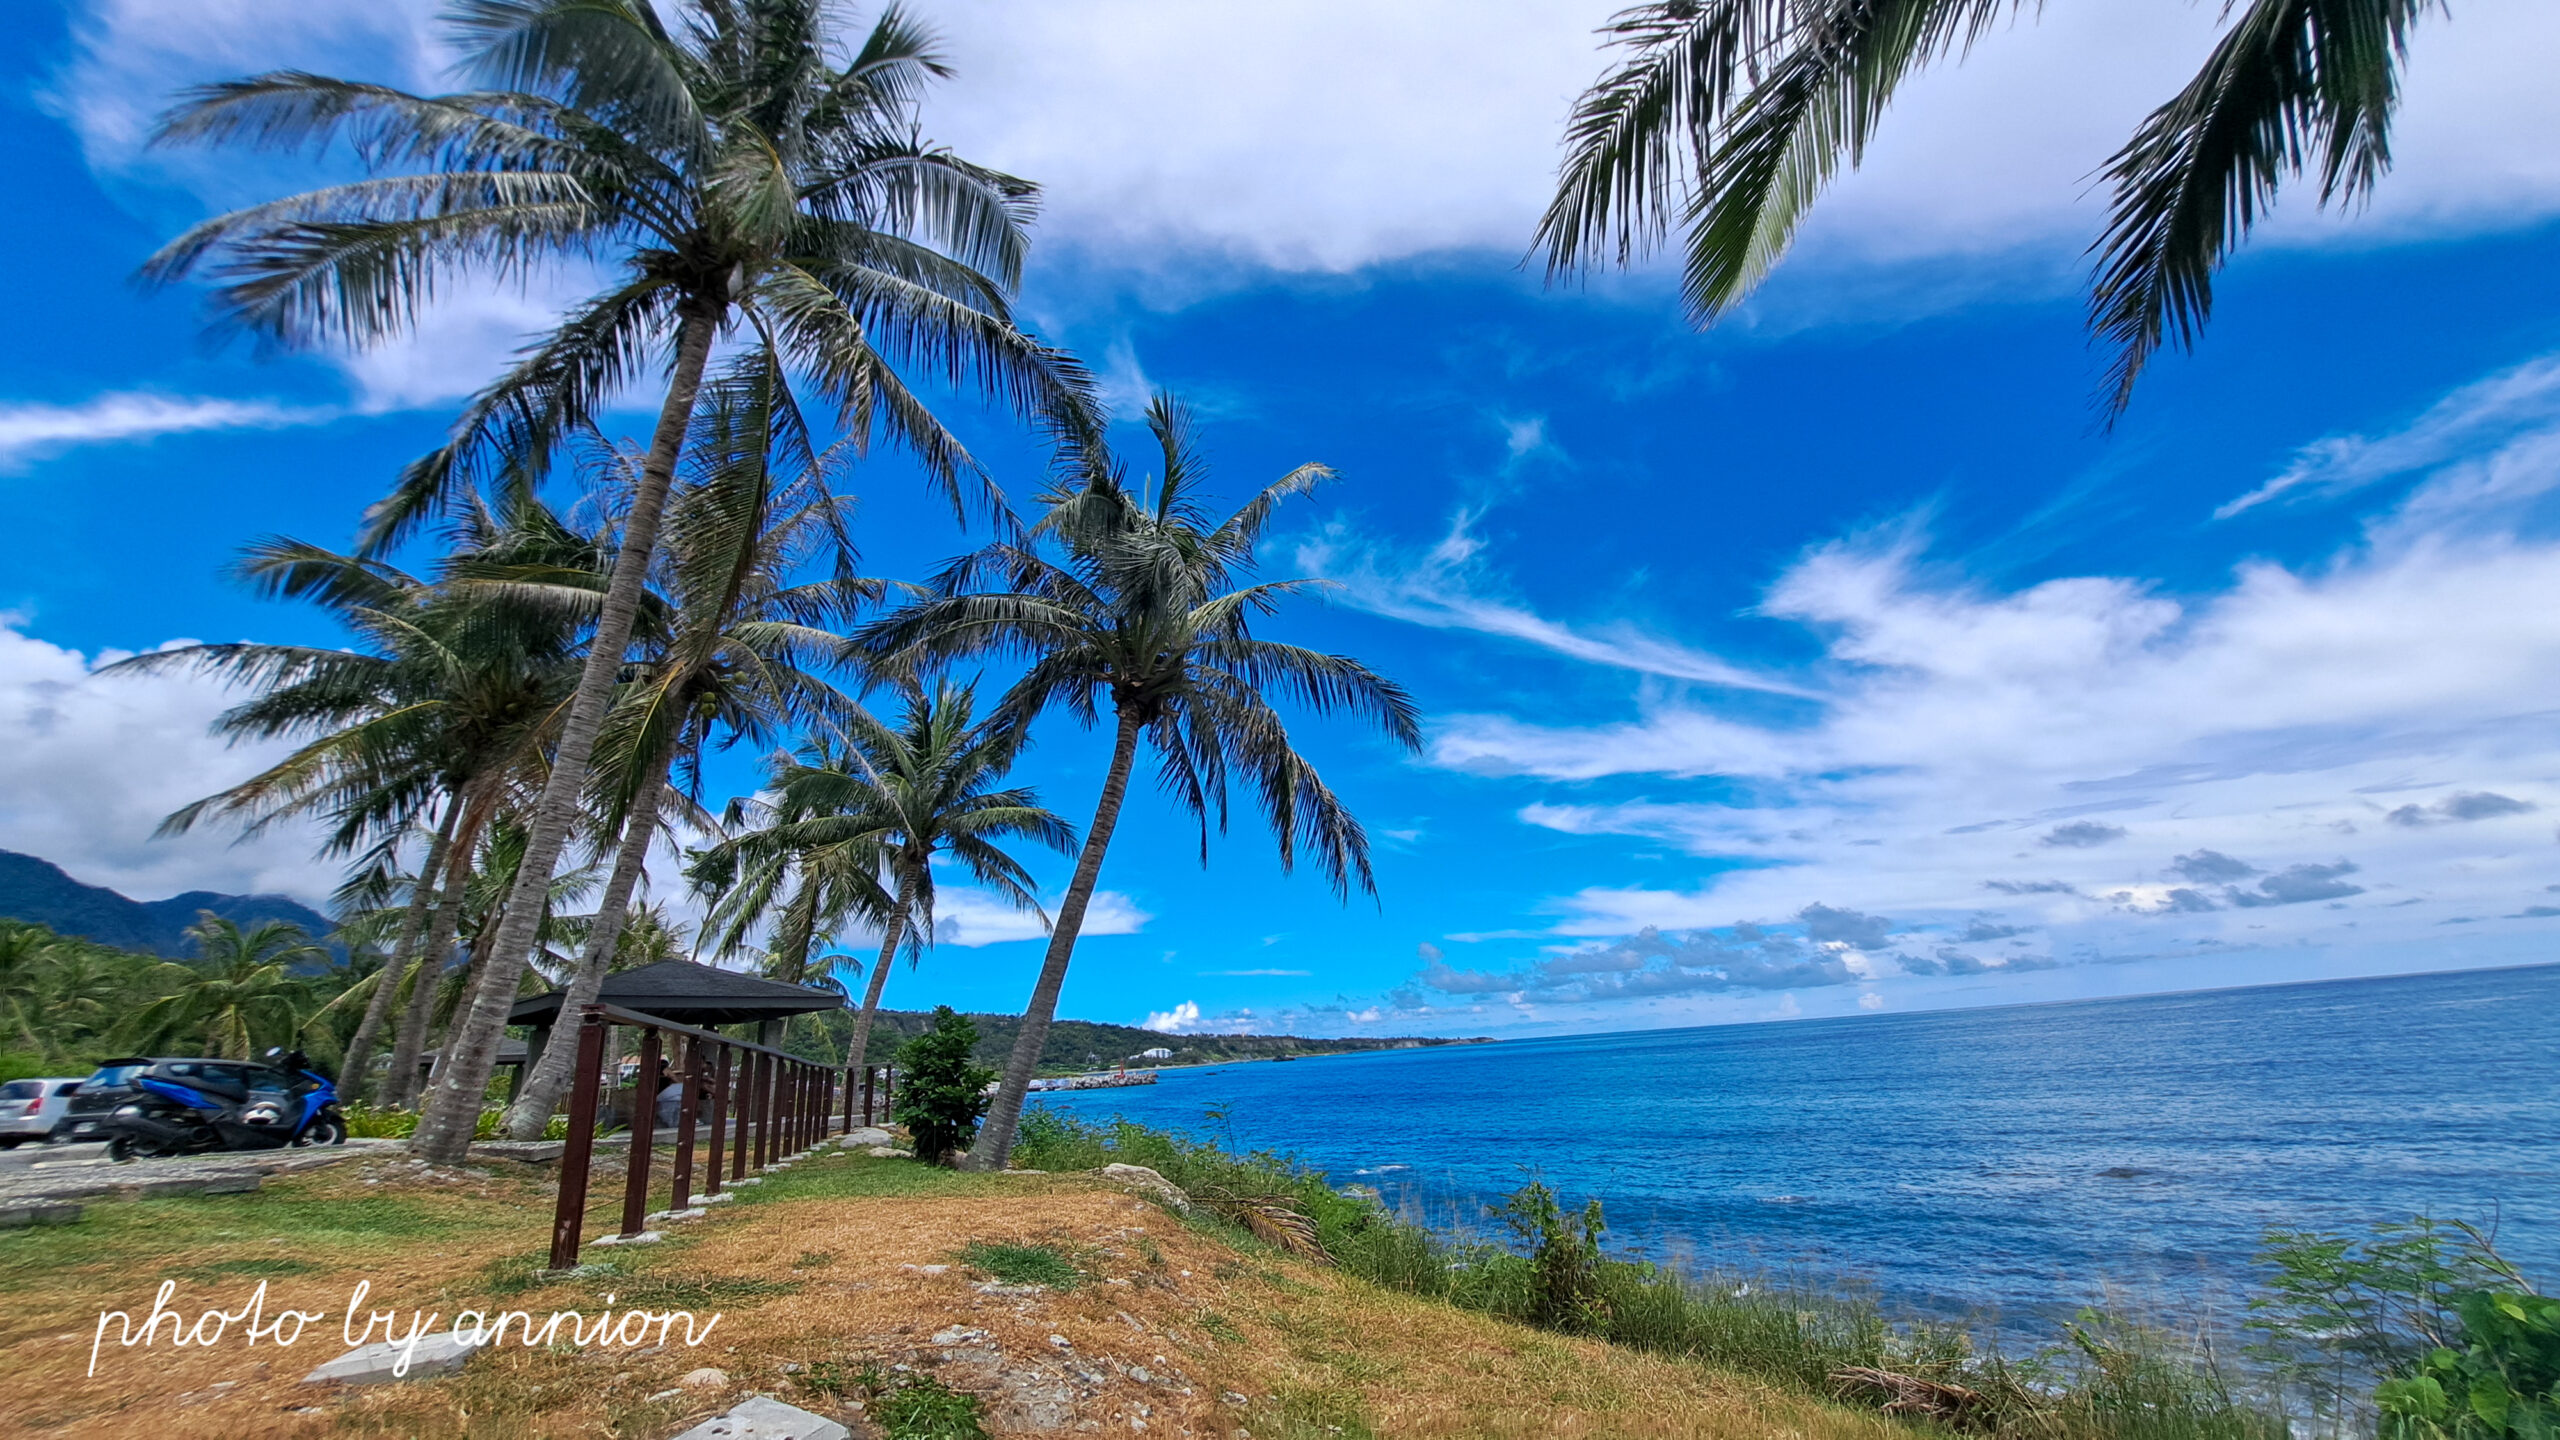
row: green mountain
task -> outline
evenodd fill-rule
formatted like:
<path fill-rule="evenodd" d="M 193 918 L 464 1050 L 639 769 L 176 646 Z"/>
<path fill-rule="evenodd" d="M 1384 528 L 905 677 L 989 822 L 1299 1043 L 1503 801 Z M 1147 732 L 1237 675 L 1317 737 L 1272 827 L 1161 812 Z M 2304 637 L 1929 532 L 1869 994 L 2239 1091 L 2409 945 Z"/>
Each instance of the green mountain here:
<path fill-rule="evenodd" d="M 158 901 L 136 901 L 112 889 L 81 883 L 47 860 L 0 849 L 0 917 L 40 923 L 62 934 L 173 959 L 190 958 L 194 949 L 183 933 L 205 910 L 248 927 L 267 920 L 283 920 L 299 926 L 315 938 L 327 936 L 335 927 L 327 917 L 286 896 L 277 894 L 234 895 L 196 890 Z"/>
<path fill-rule="evenodd" d="M 1106 1070 L 1124 1063 L 1141 1066 L 1188 1065 L 1353 1053 L 1490 1041 L 1441 1037 L 1379 1037 L 1327 1038 L 1257 1035 L 1169 1035 L 1130 1026 L 1064 1019 L 1053 1022 L 1044 1044 L 1040 1069 L 1045 1075 Z M 972 1014 L 980 1035 L 974 1054 L 980 1063 L 1000 1067 L 1008 1060 L 1020 1022 L 1019 1015 Z M 898 1044 L 929 1027 L 928 1013 L 884 1010 L 878 1014 L 869 1048 L 876 1063 L 885 1063 Z M 828 1036 L 813 1053 L 841 1055 L 851 1016 L 841 1013 L 824 1017 Z M 1153 1049 L 1169 1050 L 1169 1057 L 1136 1058 Z M 794 1050 L 804 1050 L 806 1043 L 795 1037 Z"/>

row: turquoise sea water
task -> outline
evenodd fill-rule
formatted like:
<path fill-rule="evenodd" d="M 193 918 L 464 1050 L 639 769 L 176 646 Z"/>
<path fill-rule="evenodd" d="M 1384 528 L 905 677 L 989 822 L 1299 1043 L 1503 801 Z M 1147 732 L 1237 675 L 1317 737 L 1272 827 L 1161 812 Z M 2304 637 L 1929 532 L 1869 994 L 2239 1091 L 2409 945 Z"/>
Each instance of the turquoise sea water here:
<path fill-rule="evenodd" d="M 2560 965 L 1990 1009 L 1641 1032 L 1170 1071 L 1153 1087 L 1051 1095 L 1041 1103 L 1094 1118 L 1128 1119 L 1299 1156 L 1340 1183 L 1371 1183 L 1422 1219 L 1482 1223 L 1482 1205 L 1537 1173 L 1573 1202 L 1603 1199 L 1615 1248 L 1718 1271 L 1749 1270 L 1874 1285 L 1895 1308 L 1997 1315 L 2006 1324 L 2065 1313 L 2100 1296 L 2185 1316 L 2202 1307 L 2228 1315 L 2268 1226 L 2352 1228 L 2421 1211 L 2496 1223 L 2501 1249 L 2549 1288 L 2560 1285 Z"/>

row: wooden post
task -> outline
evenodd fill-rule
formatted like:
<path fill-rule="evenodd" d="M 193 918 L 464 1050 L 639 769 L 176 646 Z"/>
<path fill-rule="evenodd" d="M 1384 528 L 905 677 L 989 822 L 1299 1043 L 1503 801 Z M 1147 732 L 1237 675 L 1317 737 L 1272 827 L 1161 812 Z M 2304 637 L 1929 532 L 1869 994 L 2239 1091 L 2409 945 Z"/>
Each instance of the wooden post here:
<path fill-rule="evenodd" d="M 635 1100 L 629 1133 L 630 1157 L 627 1168 L 621 1234 L 629 1236 L 643 1232 L 653 1155 L 657 1079 L 661 1050 L 660 1032 L 654 1026 L 642 1028 L 642 1046 L 635 1081 Z"/>
<path fill-rule="evenodd" d="M 679 1211 L 690 1207 L 698 1114 L 703 1096 L 703 1054 L 701 1041 L 688 1038 L 685 1043 L 681 1073 L 684 1087 L 681 1101 L 673 1167 L 670 1209 Z"/>
<path fill-rule="evenodd" d="M 732 1114 L 735 1129 L 731 1147 L 731 1180 L 743 1179 L 749 1166 L 752 1146 L 752 1125 L 756 1052 L 742 1049 L 738 1058 Z"/>
<path fill-rule="evenodd" d="M 591 1169 L 599 1075 L 603 1064 L 605 1026 L 600 1007 L 590 1006 L 584 1009 L 579 1025 L 570 1091 L 570 1115 L 559 1172 L 554 1231 L 549 1264 L 554 1271 L 575 1268 L 581 1244 L 584 1211 Z"/>
<path fill-rule="evenodd" d="M 722 1044 L 714 1046 L 712 1058 L 711 1127 L 705 1171 L 705 1195 L 720 1194 L 723 1177 L 724 1143 L 730 1096 L 730 1057 L 728 1045 Z"/>

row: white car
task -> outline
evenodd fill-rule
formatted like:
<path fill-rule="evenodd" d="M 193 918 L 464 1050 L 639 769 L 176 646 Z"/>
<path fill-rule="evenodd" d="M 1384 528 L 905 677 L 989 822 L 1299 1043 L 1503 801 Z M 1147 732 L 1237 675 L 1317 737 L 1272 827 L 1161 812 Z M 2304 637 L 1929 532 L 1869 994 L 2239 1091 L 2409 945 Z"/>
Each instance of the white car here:
<path fill-rule="evenodd" d="M 79 1090 L 85 1078 L 52 1077 L 15 1080 L 0 1084 L 0 1149 L 14 1148 L 30 1141 L 43 1142 L 65 1113 L 71 1096 Z"/>

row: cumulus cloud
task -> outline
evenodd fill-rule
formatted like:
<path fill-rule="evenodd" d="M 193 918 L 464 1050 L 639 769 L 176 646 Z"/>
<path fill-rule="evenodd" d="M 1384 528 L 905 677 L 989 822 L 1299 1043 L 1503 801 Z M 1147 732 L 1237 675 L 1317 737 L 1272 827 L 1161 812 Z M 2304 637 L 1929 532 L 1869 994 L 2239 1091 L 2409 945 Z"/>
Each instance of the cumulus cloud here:
<path fill-rule="evenodd" d="M 2257 867 L 2236 858 L 2208 849 L 2201 849 L 2193 853 L 2174 857 L 2169 866 L 2174 872 L 2190 880 L 2210 884 L 2234 882 L 2258 874 Z"/>
<path fill-rule="evenodd" d="M 995 893 L 969 886 L 938 885 L 936 903 L 936 943 L 968 948 L 1044 937 L 1049 932 L 1039 915 L 1018 909 Z M 1135 934 L 1140 932 L 1153 917 L 1120 892 L 1099 889 L 1092 897 L 1080 934 L 1086 936 Z M 1058 896 L 1043 897 L 1047 913 L 1055 915 Z"/>
<path fill-rule="evenodd" d="M 1893 936 L 1966 934 L 1978 923 L 2039 931 L 2061 960 L 2301 943 L 2382 955 L 2449 915 L 2509 915 L 2558 868 L 2540 821 L 2560 758 L 2540 677 L 2560 667 L 2560 544 L 2501 509 L 2535 483 L 2560 494 L 2560 454 L 2544 459 L 2530 433 L 2499 430 L 2485 453 L 2446 453 L 2336 554 L 2298 567 L 2247 561 L 2223 585 L 2171 595 L 2134 577 L 2076 576 L 2005 590 L 1962 579 L 1906 524 L 1813 547 L 1773 583 L 1759 612 L 1803 626 L 1821 654 L 1785 677 L 1817 696 L 1809 719 L 1781 722 L 1708 690 L 1651 683 L 1635 691 L 1629 715 L 1557 721 L 1512 714 L 1458 714 L 1441 722 L 1429 755 L 1438 766 L 1554 784 L 1516 812 L 1525 824 L 1580 836 L 1622 835 L 1677 847 L 1708 864 L 1696 886 L 1595 886 L 1547 899 L 1553 935 L 1590 939 L 1718 926 L 1735 917 L 1801 916 L 1814 904 L 1894 917 Z M 2527 937 L 2480 922 L 2463 956 L 2521 959 Z M 1610 801 L 1589 791 L 1617 777 L 1645 782 L 1646 798 Z M 2019 865 L 2021 817 L 2042 817 L 2031 870 Z M 2403 804 L 2375 798 L 2414 789 L 2442 797 Z M 1985 892 L 2011 907 L 1984 921 Z"/>
<path fill-rule="evenodd" d="M 2432 805 L 2405 804 L 2392 810 L 2384 816 L 2388 823 L 2408 828 L 2419 828 L 2435 824 L 2473 821 L 2529 813 L 2539 808 L 2532 803 L 2492 792 L 2469 792 L 2452 795 Z"/>
<path fill-rule="evenodd" d="M 1548 195 L 1569 105 L 1605 65 L 1594 31 L 1619 0 L 1412 0 L 1390 7 L 1336 0 L 1269 6 L 1234 0 L 986 0 L 927 11 L 961 76 L 928 107 L 927 130 L 970 156 L 1041 181 L 1049 193 L 1045 237 L 1128 270 L 1182 269 L 1192 282 L 1280 270 L 1337 272 L 1449 249 L 1520 255 Z M 2090 176 L 2146 113 L 2177 90 L 2206 54 L 2223 19 L 2217 8 L 2089 0 L 1992 33 L 1969 56 L 1907 86 L 1862 165 L 1815 211 L 1802 258 L 1810 267 L 2034 248 L 2062 284 L 2098 222 Z M 94 166 L 172 176 L 227 204 L 250 182 L 198 157 L 141 154 L 149 117 L 178 85 L 292 65 L 425 87 L 441 83 L 446 57 L 435 48 L 436 0 L 90 0 L 74 14 L 74 57 L 51 87 L 51 103 L 77 130 Z M 2271 238 L 2294 242 L 2512 227 L 2560 210 L 2560 163 L 2538 139 L 2560 127 L 2560 107 L 2541 65 L 2560 44 L 2560 18 L 2538 0 L 2480 0 L 2419 27 L 2394 151 L 2400 163 L 2363 214 L 2320 216 L 2300 189 L 2280 208 Z"/>
<path fill-rule="evenodd" d="M 98 676 L 95 670 L 121 656 L 113 651 L 88 655 L 30 636 L 22 618 L 0 613 L 0 847 L 50 860 L 84 883 L 108 886 L 142 900 L 198 889 L 230 893 L 281 892 L 322 908 L 340 876 L 313 855 L 319 836 L 305 826 L 283 825 L 256 841 L 235 844 L 231 834 L 209 826 L 181 838 L 153 839 L 162 817 L 189 802 L 247 777 L 283 756 L 290 747 L 272 744 L 229 748 L 206 732 L 211 721 L 238 698 L 211 682 L 184 675 Z"/>
<path fill-rule="evenodd" d="M 1196 1002 L 1186 1001 L 1177 1004 L 1171 1010 L 1151 1012 L 1138 1028 L 1164 1034 L 1179 1034 L 1195 1032 L 1201 1028 L 1203 1018 L 1201 1008 Z"/>

